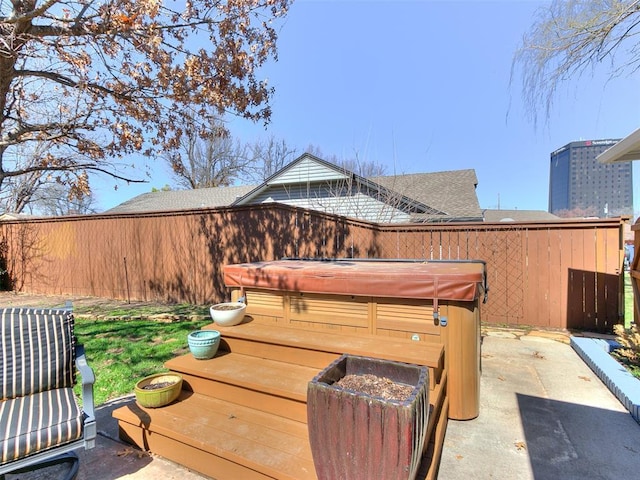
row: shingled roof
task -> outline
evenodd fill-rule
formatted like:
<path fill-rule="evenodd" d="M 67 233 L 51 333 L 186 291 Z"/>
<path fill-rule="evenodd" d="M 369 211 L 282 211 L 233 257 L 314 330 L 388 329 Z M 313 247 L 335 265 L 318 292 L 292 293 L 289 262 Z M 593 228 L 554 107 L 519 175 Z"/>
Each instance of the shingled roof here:
<path fill-rule="evenodd" d="M 155 191 L 139 195 L 105 212 L 106 213 L 136 213 L 158 211 L 168 211 L 185 210 L 201 208 L 211 208 L 228 206 L 238 198 L 255 188 L 255 186 L 243 185 L 238 186 L 207 188 L 188 190 Z"/>
<path fill-rule="evenodd" d="M 435 209 L 445 212 L 447 217 L 454 218 L 458 221 L 482 221 L 483 217 L 476 194 L 476 187 L 478 182 L 475 170 L 471 169 L 462 170 L 375 177 L 369 179 L 389 189 L 403 194 Z M 438 218 L 423 215 L 413 220 L 420 221 L 432 221 Z"/>
<path fill-rule="evenodd" d="M 483 217 L 476 194 L 477 177 L 473 169 L 451 171 L 375 177 L 365 180 L 371 184 L 397 193 L 405 199 L 424 205 L 422 211 L 434 212 L 415 214 L 411 217 L 411 221 L 419 222 L 468 221 L 482 221 Z M 127 201 L 105 212 L 106 213 L 135 213 L 186 210 L 229 206 L 243 199 L 249 198 L 252 192 L 265 188 L 270 183 L 266 182 L 260 186 L 250 185 L 198 189 L 194 190 L 159 191 L 142 194 Z"/>

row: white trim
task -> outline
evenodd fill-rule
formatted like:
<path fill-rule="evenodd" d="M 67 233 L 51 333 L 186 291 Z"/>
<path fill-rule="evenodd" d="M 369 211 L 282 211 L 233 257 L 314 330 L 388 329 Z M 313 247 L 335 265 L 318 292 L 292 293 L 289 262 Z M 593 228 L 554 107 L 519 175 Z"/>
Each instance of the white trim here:
<path fill-rule="evenodd" d="M 598 162 L 607 164 L 612 163 L 636 160 L 640 160 L 640 128 L 621 140 L 595 158 Z"/>

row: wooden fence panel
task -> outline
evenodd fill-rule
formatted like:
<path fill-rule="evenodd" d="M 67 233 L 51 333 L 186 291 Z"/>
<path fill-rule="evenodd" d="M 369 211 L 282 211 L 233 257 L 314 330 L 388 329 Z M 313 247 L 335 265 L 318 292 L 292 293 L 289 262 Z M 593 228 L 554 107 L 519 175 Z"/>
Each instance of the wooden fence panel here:
<path fill-rule="evenodd" d="M 0 222 L 0 268 L 4 269 L 3 286 L 8 289 L 38 293 L 76 296 L 85 295 L 137 300 L 157 300 L 206 304 L 229 298 L 222 280 L 222 268 L 225 264 L 271 260 L 287 257 L 333 258 L 337 257 L 440 260 L 483 260 L 486 264 L 490 290 L 487 303 L 481 306 L 482 321 L 498 324 L 527 325 L 556 328 L 577 327 L 605 331 L 622 318 L 622 219 L 556 222 L 378 225 L 281 205 L 273 204 L 247 207 L 157 213 L 141 215 L 99 215 Z M 634 279 L 638 281 L 638 261 L 634 258 Z"/>

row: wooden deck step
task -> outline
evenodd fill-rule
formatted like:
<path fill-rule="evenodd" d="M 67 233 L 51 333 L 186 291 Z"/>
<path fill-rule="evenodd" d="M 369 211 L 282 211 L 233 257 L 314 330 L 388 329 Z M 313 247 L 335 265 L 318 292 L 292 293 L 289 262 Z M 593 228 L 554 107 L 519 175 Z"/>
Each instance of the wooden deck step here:
<path fill-rule="evenodd" d="M 222 343 L 215 358 L 208 360 L 198 360 L 188 354 L 169 360 L 164 366 L 184 377 L 183 392 L 178 402 L 160 409 L 144 409 L 134 403 L 116 410 L 113 415 L 118 421 L 121 437 L 145 450 L 149 450 L 218 480 L 235 479 L 316 479 L 315 470 L 310 450 L 306 422 L 306 398 L 308 383 L 319 372 L 343 353 L 381 358 L 430 366 L 430 416 L 427 429 L 428 448 L 418 479 L 435 480 L 447 419 L 446 373 L 441 345 L 399 339 L 327 333 L 249 322 L 237 326 L 224 328 L 208 325 L 222 332 Z"/>
<path fill-rule="evenodd" d="M 315 470 L 309 444 L 306 424 L 184 390 L 177 402 L 159 409 L 146 409 L 132 403 L 116 410 L 113 415 L 119 422 L 121 437 L 142 449 L 150 451 L 218 480 L 234 479 L 270 479 L 303 480 L 316 478 Z"/>
<path fill-rule="evenodd" d="M 341 354 L 345 353 L 370 357 L 374 351 L 376 357 L 391 360 L 428 366 L 437 369 L 442 369 L 444 348 L 441 344 L 421 342 L 414 342 L 410 340 L 370 335 L 353 336 L 342 333 L 329 333 L 322 331 L 268 325 L 257 322 L 249 322 L 231 327 L 222 327 L 215 324 L 211 324 L 203 328 L 221 331 L 223 343 L 220 347 L 239 353 L 276 359 L 280 361 L 309 366 L 322 369 Z M 309 352 L 301 355 L 301 350 Z"/>
<path fill-rule="evenodd" d="M 308 383 L 318 373 L 319 369 L 292 364 L 231 352 L 221 351 L 215 358 L 208 360 L 197 360 L 190 354 L 177 357 L 164 363 L 167 368 L 182 375 L 185 382 L 184 388 L 189 389 L 199 394 L 213 397 L 301 422 L 306 423 L 306 396 Z"/>

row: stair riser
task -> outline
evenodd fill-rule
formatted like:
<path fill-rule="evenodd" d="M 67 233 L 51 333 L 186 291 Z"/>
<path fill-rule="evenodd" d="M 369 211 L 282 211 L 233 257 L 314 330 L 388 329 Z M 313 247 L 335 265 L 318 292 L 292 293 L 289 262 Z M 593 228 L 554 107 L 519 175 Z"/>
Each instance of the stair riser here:
<path fill-rule="evenodd" d="M 145 451 L 149 451 L 217 480 L 272 480 L 279 477 L 269 476 L 239 464 L 185 444 L 162 435 L 141 428 L 120 420 L 119 425 L 119 435 L 121 439 L 133 444 Z"/>
<path fill-rule="evenodd" d="M 239 338 L 227 337 L 221 340 L 220 349 L 246 355 L 316 368 L 320 371 L 335 360 L 339 358 L 342 353 L 326 352 L 305 349 L 293 346 L 285 346 L 259 342 Z M 437 368 L 429 367 L 429 385 L 430 389 L 434 388 L 440 380 L 442 372 L 442 368 Z"/>
<path fill-rule="evenodd" d="M 306 424 L 307 420 L 306 403 L 298 400 L 272 395 L 258 391 L 224 383 L 185 374 L 182 374 L 184 380 L 183 388 L 204 395 L 276 415 Z"/>
<path fill-rule="evenodd" d="M 220 349 L 252 356 L 316 368 L 321 370 L 338 358 L 343 352 L 328 352 L 309 350 L 293 346 L 276 345 L 237 338 L 222 337 Z"/>

